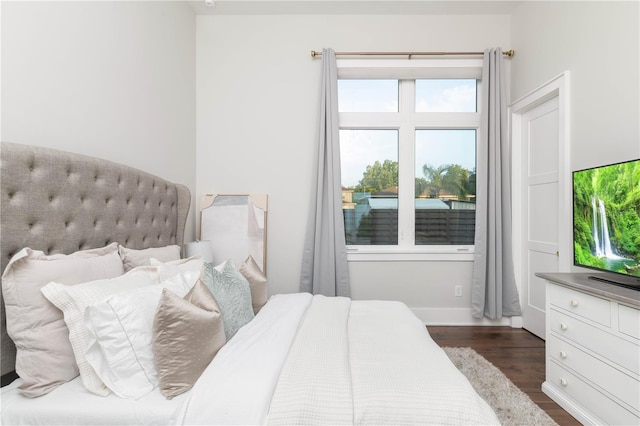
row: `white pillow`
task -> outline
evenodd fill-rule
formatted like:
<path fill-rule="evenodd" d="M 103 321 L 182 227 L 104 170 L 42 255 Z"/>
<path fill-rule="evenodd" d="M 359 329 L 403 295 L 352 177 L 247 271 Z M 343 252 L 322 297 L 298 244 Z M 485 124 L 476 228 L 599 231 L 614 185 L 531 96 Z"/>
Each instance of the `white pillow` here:
<path fill-rule="evenodd" d="M 159 259 L 153 258 L 150 259 L 150 264 L 158 267 L 159 276 L 161 281 L 164 281 L 178 274 L 182 274 L 185 280 L 189 282 L 191 288 L 197 281 L 201 275 L 204 262 L 203 258 L 199 256 L 193 256 L 188 258 L 170 261 L 165 262 Z"/>
<path fill-rule="evenodd" d="M 84 312 L 86 307 L 111 295 L 125 290 L 158 284 L 157 268 L 149 266 L 136 268 L 117 278 L 93 281 L 72 286 L 68 286 L 54 282 L 49 283 L 41 289 L 45 297 L 59 309 L 63 312 L 65 322 L 69 330 L 69 338 L 84 386 L 91 392 L 105 396 L 110 393 L 104 384 L 96 374 L 86 360 L 85 353 L 89 344 L 90 334 L 84 323 Z"/>
<path fill-rule="evenodd" d="M 117 243 L 113 243 L 105 247 L 80 251 L 68 255 L 60 254 L 46 255 L 41 251 L 25 248 L 13 256 L 2 275 L 2 290 L 6 311 L 6 324 L 7 332 L 16 345 L 16 371 L 23 381 L 18 389 L 26 397 L 37 397 L 47 393 L 78 375 L 78 369 L 62 313 L 41 294 L 41 288 L 52 281 L 73 285 L 89 281 L 116 277 L 125 273 L 117 249 Z"/>
<path fill-rule="evenodd" d="M 118 249 L 126 272 L 136 267 L 150 265 L 150 259 L 154 258 L 164 262 L 180 259 L 180 247 L 177 245 L 172 245 L 161 247 L 142 249 L 131 249 L 120 245 Z"/>
<path fill-rule="evenodd" d="M 152 338 L 153 322 L 163 289 L 168 289 L 182 298 L 192 288 L 180 273 L 159 284 L 117 293 L 95 304 L 88 306 L 85 312 L 84 321 L 90 335 L 90 341 L 85 355 L 87 361 L 104 384 L 119 397 L 126 398 L 139 399 L 154 389 L 159 383 L 155 367 L 152 346 Z"/>

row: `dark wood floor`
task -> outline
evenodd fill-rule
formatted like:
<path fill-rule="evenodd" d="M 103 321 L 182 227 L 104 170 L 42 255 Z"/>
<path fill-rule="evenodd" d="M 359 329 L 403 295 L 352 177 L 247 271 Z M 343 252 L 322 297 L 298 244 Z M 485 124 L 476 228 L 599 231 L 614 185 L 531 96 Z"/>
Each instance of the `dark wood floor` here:
<path fill-rule="evenodd" d="M 428 326 L 428 330 L 433 338 L 440 346 L 459 347 L 470 347 L 483 356 L 500 370 L 519 388 L 524 392 L 539 406 L 543 409 L 561 426 L 581 424 L 542 392 L 541 387 L 545 377 L 545 341 L 525 330 L 508 327 L 469 327 L 447 326 Z"/>

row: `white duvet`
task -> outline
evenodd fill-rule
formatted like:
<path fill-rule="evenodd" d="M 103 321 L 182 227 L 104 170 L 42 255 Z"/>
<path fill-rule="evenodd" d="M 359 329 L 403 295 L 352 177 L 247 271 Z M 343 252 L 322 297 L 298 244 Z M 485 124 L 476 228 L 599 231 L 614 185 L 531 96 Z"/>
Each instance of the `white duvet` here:
<path fill-rule="evenodd" d="M 241 329 L 219 352 L 191 390 L 169 401 L 163 398 L 157 389 L 138 401 L 125 400 L 113 395 L 105 398 L 84 393 L 77 379 L 40 398 L 29 400 L 7 387 L 2 391 L 2 424 L 182 424 L 186 425 L 245 424 L 301 425 L 311 424 L 499 424 L 494 412 L 477 394 L 463 375 L 458 371 L 428 334 L 424 326 L 403 303 L 382 301 L 352 301 L 346 298 L 329 298 L 301 293 L 273 296 L 252 321 Z"/>
<path fill-rule="evenodd" d="M 182 408 L 180 418 L 184 424 L 268 424 L 272 425 L 429 424 L 499 424 L 494 412 L 450 361 L 442 349 L 431 339 L 425 327 L 403 303 L 388 301 L 352 301 L 346 298 L 298 294 L 273 297 L 252 323 L 246 326 L 220 352 L 198 382 Z"/>

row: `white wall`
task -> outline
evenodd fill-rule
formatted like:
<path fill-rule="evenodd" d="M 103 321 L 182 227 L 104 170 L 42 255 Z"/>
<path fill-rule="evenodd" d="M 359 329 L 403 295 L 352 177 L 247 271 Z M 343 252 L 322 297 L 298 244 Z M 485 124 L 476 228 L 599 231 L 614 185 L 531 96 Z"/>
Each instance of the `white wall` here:
<path fill-rule="evenodd" d="M 311 159 L 317 131 L 320 62 L 308 53 L 328 46 L 338 50 L 482 50 L 493 45 L 517 50 L 511 60 L 511 101 L 519 98 L 565 70 L 571 70 L 572 169 L 640 156 L 638 56 L 639 52 L 638 2 L 522 2 L 511 15 L 232 15 L 194 16 L 192 10 L 182 2 L 21 2 L 1 1 L 2 61 L 2 140 L 63 149 L 118 161 L 185 184 L 195 191 L 186 239 L 195 236 L 197 200 L 201 193 L 265 192 L 269 195 L 268 271 L 272 293 L 297 292 L 311 181 Z M 462 323 L 468 320 L 471 262 L 409 262 L 351 263 L 351 275 L 354 298 L 402 299 L 430 322 Z M 453 298 L 453 287 L 463 285 L 463 298 Z"/>
<path fill-rule="evenodd" d="M 570 144 L 569 167 L 573 170 L 640 158 L 640 4 L 636 1 L 624 2 L 616 1 L 548 2 L 533 1 L 522 3 L 514 12 L 512 22 L 512 38 L 517 54 L 512 61 L 512 100 L 518 99 L 565 71 L 569 71 L 569 114 Z M 564 226 L 569 232 L 561 232 L 559 246 L 568 248 L 570 254 L 564 258 L 572 264 L 571 217 L 572 201 L 569 195 L 560 207 L 567 213 Z M 570 265 L 571 270 L 587 271 Z M 521 243 L 516 241 L 514 247 L 522 247 Z"/>
<path fill-rule="evenodd" d="M 510 48 L 510 19 L 508 15 L 397 15 L 215 15 L 197 16 L 197 193 L 267 193 L 269 197 L 268 240 L 268 268 L 271 294 L 298 291 L 301 257 L 311 189 L 311 160 L 318 128 L 320 60 L 310 58 L 310 51 L 330 47 L 337 51 L 442 51 L 479 51 L 495 46 Z M 469 296 L 472 263 L 468 262 L 359 262 L 350 264 L 352 294 L 355 299 L 401 299 L 423 317 L 433 319 L 440 311 L 456 312 L 457 321 L 471 321 Z M 454 298 L 454 285 L 462 285 L 464 297 Z"/>
<path fill-rule="evenodd" d="M 512 60 L 512 100 L 520 98 L 566 70 L 571 74 L 570 92 L 571 166 L 573 170 L 640 157 L 640 28 L 640 3 L 636 1 L 609 1 L 567 2 L 537 1 L 524 2 L 515 9 L 512 19 L 512 47 L 518 52 Z"/>
<path fill-rule="evenodd" d="M 179 2 L 22 2 L 2 1 L 1 6 L 2 55 L 1 96 L 2 140 L 55 148 L 103 158 L 133 166 L 175 182 L 195 188 L 195 16 L 188 4 Z M 187 241 L 195 237 L 193 209 L 184 235 Z"/>

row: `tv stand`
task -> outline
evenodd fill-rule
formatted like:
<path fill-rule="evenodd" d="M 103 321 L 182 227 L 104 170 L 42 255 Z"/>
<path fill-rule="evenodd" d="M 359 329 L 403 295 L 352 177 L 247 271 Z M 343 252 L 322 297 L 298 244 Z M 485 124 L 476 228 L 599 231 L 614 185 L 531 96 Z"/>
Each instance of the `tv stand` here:
<path fill-rule="evenodd" d="M 638 291 L 640 291 L 640 280 L 635 280 L 632 276 L 627 283 L 625 282 L 609 278 L 602 275 L 588 275 L 587 278 L 598 281 L 631 289 Z"/>
<path fill-rule="evenodd" d="M 546 379 L 542 386 L 542 391 L 583 424 L 640 424 L 640 292 L 635 289 L 616 286 L 604 281 L 592 278 L 594 274 L 568 273 L 535 273 L 546 281 Z"/>

